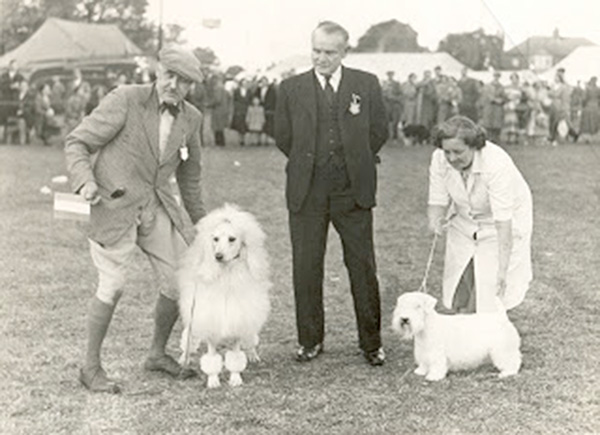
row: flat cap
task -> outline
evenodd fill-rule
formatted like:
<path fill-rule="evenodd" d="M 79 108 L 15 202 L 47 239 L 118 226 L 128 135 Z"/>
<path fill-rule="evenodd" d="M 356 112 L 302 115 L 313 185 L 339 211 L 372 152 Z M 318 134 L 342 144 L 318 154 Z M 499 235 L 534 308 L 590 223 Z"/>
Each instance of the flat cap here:
<path fill-rule="evenodd" d="M 203 75 L 200 69 L 201 64 L 198 58 L 190 51 L 174 45 L 170 45 L 161 49 L 158 55 L 159 62 L 166 68 L 176 73 L 186 79 L 197 82 L 201 82 L 203 79 Z"/>

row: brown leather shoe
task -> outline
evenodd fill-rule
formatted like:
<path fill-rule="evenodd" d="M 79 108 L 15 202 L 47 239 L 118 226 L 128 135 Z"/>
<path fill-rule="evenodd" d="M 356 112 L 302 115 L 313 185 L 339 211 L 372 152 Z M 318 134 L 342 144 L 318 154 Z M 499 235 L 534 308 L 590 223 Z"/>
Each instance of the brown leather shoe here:
<path fill-rule="evenodd" d="M 87 389 L 93 392 L 104 392 L 112 394 L 118 394 L 121 390 L 119 386 L 113 381 L 108 378 L 102 367 L 98 366 L 99 367 L 87 368 L 80 368 L 79 380 Z"/>
<path fill-rule="evenodd" d="M 144 364 L 144 370 L 149 371 L 162 372 L 174 377 L 177 377 L 181 379 L 186 379 L 198 375 L 195 371 L 189 368 L 182 368 L 177 361 L 170 356 L 165 354 L 159 357 L 148 357 Z"/>

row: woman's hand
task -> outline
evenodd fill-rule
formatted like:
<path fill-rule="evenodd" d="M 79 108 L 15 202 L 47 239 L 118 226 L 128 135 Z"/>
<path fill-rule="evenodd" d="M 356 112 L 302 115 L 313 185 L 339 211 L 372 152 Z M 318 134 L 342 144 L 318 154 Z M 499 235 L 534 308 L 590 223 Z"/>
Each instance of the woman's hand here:
<path fill-rule="evenodd" d="M 446 228 L 446 220 L 441 218 L 433 222 L 430 222 L 429 227 L 430 231 L 436 235 L 441 236 Z"/>
<path fill-rule="evenodd" d="M 446 211 L 446 207 L 442 206 L 429 205 L 428 208 L 428 226 L 430 231 L 438 236 L 442 234 L 447 225 L 447 222 L 445 218 Z"/>

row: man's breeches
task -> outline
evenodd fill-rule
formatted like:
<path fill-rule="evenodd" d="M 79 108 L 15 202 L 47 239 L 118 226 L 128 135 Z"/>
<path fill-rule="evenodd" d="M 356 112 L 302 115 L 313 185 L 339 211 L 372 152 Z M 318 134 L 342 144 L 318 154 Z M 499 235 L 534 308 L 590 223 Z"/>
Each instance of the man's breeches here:
<path fill-rule="evenodd" d="M 146 213 L 141 219 L 140 223 L 132 225 L 118 242 L 110 246 L 103 246 L 93 240 L 89 239 L 91 256 L 98 272 L 99 280 L 96 296 L 103 302 L 113 305 L 122 291 L 125 284 L 128 271 L 128 266 L 132 260 L 137 246 L 145 253 L 151 264 L 161 293 L 168 298 L 174 300 L 178 300 L 178 292 L 175 274 L 178 266 L 180 257 L 185 250 L 186 244 L 181 234 L 177 231 L 162 205 L 158 206 L 153 213 Z"/>

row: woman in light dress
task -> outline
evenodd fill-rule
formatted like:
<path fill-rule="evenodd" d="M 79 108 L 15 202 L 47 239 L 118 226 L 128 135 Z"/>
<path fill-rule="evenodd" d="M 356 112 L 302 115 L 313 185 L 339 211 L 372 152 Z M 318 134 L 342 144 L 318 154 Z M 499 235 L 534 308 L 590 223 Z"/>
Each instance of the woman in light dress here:
<path fill-rule="evenodd" d="M 514 308 L 522 302 L 532 278 L 531 254 L 532 214 L 532 197 L 527 183 L 510 157 L 501 147 L 487 140 L 485 131 L 466 117 L 456 116 L 434 128 L 432 139 L 437 148 L 432 155 L 429 173 L 428 221 L 430 229 L 438 235 L 447 229 L 443 284 L 443 303 L 445 308 L 454 312 L 490 312 L 498 309 L 497 295 L 506 309 Z"/>

